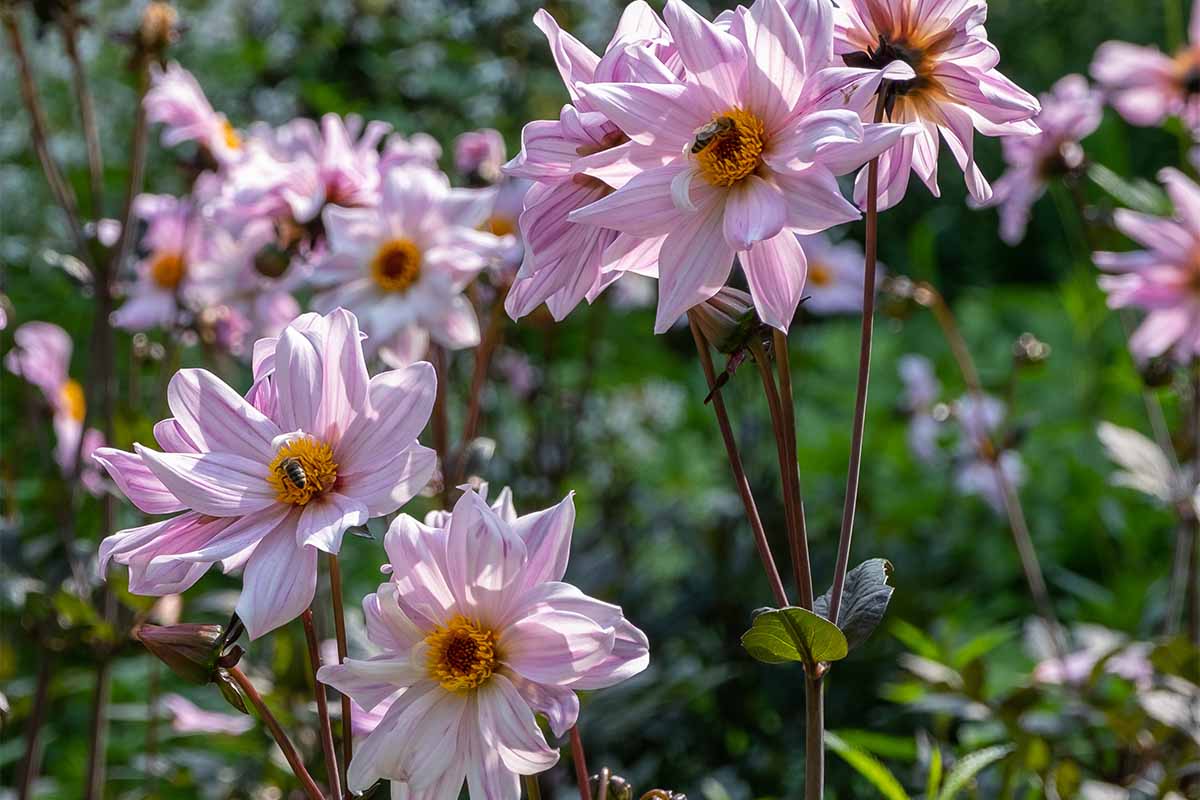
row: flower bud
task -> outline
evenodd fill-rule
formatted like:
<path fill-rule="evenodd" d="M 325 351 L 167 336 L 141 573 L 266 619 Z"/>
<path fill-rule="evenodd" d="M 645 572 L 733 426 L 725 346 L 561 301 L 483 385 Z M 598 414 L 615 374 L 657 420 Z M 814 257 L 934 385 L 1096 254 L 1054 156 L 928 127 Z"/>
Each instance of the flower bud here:
<path fill-rule="evenodd" d="M 682 793 L 664 789 L 652 789 L 641 796 L 640 800 L 687 800 L 686 795 Z"/>
<path fill-rule="evenodd" d="M 1027 332 L 1022 334 L 1014 344 L 1013 350 L 1015 363 L 1019 366 L 1036 366 L 1042 364 L 1049 358 L 1051 351 L 1050 346 L 1041 341 L 1031 333 Z"/>
<path fill-rule="evenodd" d="M 750 344 L 753 337 L 763 335 L 763 325 L 757 316 L 751 296 L 745 292 L 728 287 L 722 287 L 717 294 L 693 308 L 689 312 L 709 343 L 722 353 L 733 354 Z"/>
<path fill-rule="evenodd" d="M 600 772 L 589 779 L 592 797 L 598 800 L 602 797 L 606 800 L 633 800 L 633 789 L 631 784 L 621 776 L 612 773 L 606 766 Z"/>
<path fill-rule="evenodd" d="M 1169 357 L 1157 357 L 1149 360 L 1139 365 L 1139 370 L 1144 384 L 1150 388 L 1163 388 L 1171 385 L 1175 376 L 1175 365 Z"/>
<path fill-rule="evenodd" d="M 178 676 L 192 683 L 203 685 L 213 681 L 223 639 L 221 626 L 210 624 L 184 624 L 165 626 L 142 624 L 133 631 L 133 636 Z"/>
<path fill-rule="evenodd" d="M 137 43 L 143 52 L 157 57 L 162 55 L 167 48 L 179 40 L 178 13 L 169 3 L 162 0 L 152 0 L 143 11 L 137 34 Z"/>

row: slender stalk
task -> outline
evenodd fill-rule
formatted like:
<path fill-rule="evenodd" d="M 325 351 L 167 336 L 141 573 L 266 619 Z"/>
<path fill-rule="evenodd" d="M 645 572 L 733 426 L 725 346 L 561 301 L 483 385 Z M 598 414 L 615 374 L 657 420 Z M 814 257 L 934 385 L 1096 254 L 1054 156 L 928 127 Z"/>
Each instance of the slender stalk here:
<path fill-rule="evenodd" d="M 495 351 L 503 339 L 505 315 L 503 309 L 505 293 L 501 292 L 497 296 L 497 301 L 491 311 L 489 322 L 481 341 L 476 350 L 467 411 L 458 454 L 455 475 L 456 483 L 463 479 L 468 465 L 469 446 L 477 433 L 482 413 L 482 398 L 489 368 Z"/>
<path fill-rule="evenodd" d="M 39 773 L 42 755 L 41 740 L 41 732 L 45 721 L 48 702 L 50 681 L 52 674 L 52 654 L 42 647 L 32 706 L 26 728 L 24 756 L 18 786 L 18 800 L 28 800 L 32 795 L 32 786 Z"/>
<path fill-rule="evenodd" d="M 541 800 L 540 785 L 538 781 L 538 777 L 535 773 L 534 775 L 523 775 L 522 780 L 528 800 Z"/>
<path fill-rule="evenodd" d="M 1189 640 L 1195 647 L 1200 647 L 1200 522 L 1192 508 L 1190 530 L 1189 564 L 1187 572 L 1188 624 Z M 1192 363 L 1192 397 L 1190 425 L 1193 437 L 1193 460 L 1195 472 L 1193 483 L 1200 483 L 1200 363 Z"/>
<path fill-rule="evenodd" d="M 104 214 L 103 193 L 103 158 L 92 96 L 87 84 L 86 73 L 78 51 L 79 21 L 73 11 L 68 11 L 59 17 L 65 51 L 71 64 L 73 85 L 79 109 L 80 119 L 86 145 L 89 172 L 91 199 L 91 216 L 98 221 Z"/>
<path fill-rule="evenodd" d="M 805 682 L 806 718 L 805 800 L 822 800 L 824 783 L 824 734 L 823 677 L 813 678 L 806 675 Z"/>
<path fill-rule="evenodd" d="M 578 728 L 578 723 L 569 730 L 570 742 L 575 773 L 580 796 L 580 800 L 591 800 L 591 795 L 589 777 L 582 740 Z"/>
<path fill-rule="evenodd" d="M 104 795 L 106 764 L 106 748 L 108 732 L 108 707 L 111 696 L 111 658 L 106 654 L 102 654 L 96 669 L 96 677 L 91 714 L 91 726 L 89 738 L 89 751 L 85 782 L 85 800 L 97 800 Z"/>
<path fill-rule="evenodd" d="M 450 475 L 447 408 L 447 360 L 445 351 L 439 345 L 430 345 L 430 355 L 437 378 L 437 386 L 431 424 L 435 452 L 437 452 L 442 476 L 442 485 L 441 498 L 443 507 L 448 508 L 452 479 Z"/>
<path fill-rule="evenodd" d="M 722 395 L 716 388 L 716 376 L 708 343 L 693 317 L 689 313 L 689 322 L 709 389 L 712 393 L 712 405 L 716 414 L 727 457 L 754 536 L 759 557 L 767 576 L 776 603 L 780 608 L 789 605 L 785 591 L 772 555 L 767 539 L 738 450 Z"/>
<path fill-rule="evenodd" d="M 814 596 L 807 536 L 805 508 L 801 489 L 797 456 L 796 429 L 790 359 L 787 336 L 776 329 L 773 333 L 773 343 L 778 370 L 784 430 L 787 436 L 787 448 L 793 506 L 797 514 L 797 527 L 790 541 L 792 562 L 799 593 L 799 605 L 808 610 L 812 609 Z"/>
<path fill-rule="evenodd" d="M 263 699 L 252 683 L 237 666 L 229 668 L 227 671 L 250 701 L 275 740 L 305 792 L 309 800 L 324 800 L 323 793 L 306 769 L 301 758 L 285 732 L 266 705 Z"/>
<path fill-rule="evenodd" d="M 327 779 L 331 788 L 332 797 L 338 800 L 342 797 L 342 790 L 328 709 L 325 685 L 317 679 L 317 672 L 321 665 L 318 640 L 316 634 L 311 607 L 305 610 L 301 616 L 307 642 L 308 654 L 318 714 L 320 739 L 326 767 Z"/>
<path fill-rule="evenodd" d="M 848 476 L 829 611 L 830 620 L 837 625 L 849 561 L 860 478 L 873 334 L 873 321 L 876 298 L 877 249 L 878 237 L 878 158 L 871 160 L 868 169 L 863 302 L 860 340 L 860 354 Z M 876 101 L 875 122 L 882 122 L 885 104 L 880 96 Z"/>
<path fill-rule="evenodd" d="M 992 467 L 997 483 L 1000 488 L 1009 525 L 1029 589 L 1039 613 L 1047 627 L 1058 657 L 1063 658 L 1066 652 L 1062 629 L 1057 619 L 1044 576 L 1030 533 L 1018 493 L 1003 470 L 999 452 L 982 425 L 976 425 L 980 439 L 979 446 L 981 454 Z M 984 396 L 981 381 L 966 343 L 953 314 L 942 295 L 930 284 L 921 283 L 914 297 L 932 311 L 952 352 L 970 394 L 979 408 L 983 408 Z"/>
<path fill-rule="evenodd" d="M 342 590 L 342 581 L 339 561 L 336 555 L 330 554 L 329 558 L 331 594 L 334 615 L 335 633 L 337 645 L 338 663 L 343 665 L 348 653 Z M 348 772 L 353 753 L 353 738 L 351 698 L 342 692 L 341 703 L 343 761 L 343 794 L 349 797 Z"/>
<path fill-rule="evenodd" d="M 147 714 L 146 741 L 147 784 L 148 792 L 151 797 L 155 796 L 158 771 L 157 763 L 158 751 L 158 738 L 160 679 L 160 661 L 152 655 L 149 659 L 147 698 L 146 696 Z"/>

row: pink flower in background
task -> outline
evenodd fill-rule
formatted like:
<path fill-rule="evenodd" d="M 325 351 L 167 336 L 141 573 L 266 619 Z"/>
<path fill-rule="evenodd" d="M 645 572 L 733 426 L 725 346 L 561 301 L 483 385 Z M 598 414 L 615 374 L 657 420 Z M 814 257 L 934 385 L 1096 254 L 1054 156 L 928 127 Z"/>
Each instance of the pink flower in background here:
<path fill-rule="evenodd" d="M 379 162 L 379 169 L 382 174 L 397 166 L 421 166 L 431 169 L 437 169 L 442 153 L 441 145 L 429 134 L 418 132 L 406 138 L 398 133 L 392 133 L 385 139 Z"/>
<path fill-rule="evenodd" d="M 807 275 L 803 308 L 807 311 L 817 315 L 852 313 L 861 313 L 865 275 L 863 250 L 855 241 L 847 239 L 835 244 L 824 233 L 797 237 L 807 259 Z M 881 280 L 885 270 L 883 264 L 877 267 L 877 281 Z"/>
<path fill-rule="evenodd" d="M 505 160 L 506 149 L 503 138 L 499 131 L 490 128 L 463 133 L 454 140 L 455 169 L 461 174 L 474 177 L 486 183 L 495 183 L 501 179 L 501 168 Z"/>
<path fill-rule="evenodd" d="M 1174 219 L 1161 218 L 1123 209 L 1114 212 L 1114 223 L 1120 231 L 1146 249 L 1123 253 L 1099 252 L 1093 255 L 1098 268 L 1113 274 L 1101 276 L 1098 283 L 1107 295 L 1110 308 L 1137 308 L 1147 312 L 1143 321 L 1130 339 L 1130 349 L 1137 359 L 1144 360 L 1168 353 L 1185 364 L 1200 353 L 1200 187 L 1176 169 L 1167 169 L 1159 173 L 1175 207 Z"/>
<path fill-rule="evenodd" d="M 1158 126 L 1169 117 L 1179 117 L 1193 133 L 1200 133 L 1200 4 L 1194 4 L 1188 31 L 1189 42 L 1174 56 L 1168 56 L 1156 47 L 1145 47 L 1118 41 L 1105 42 L 1097 50 L 1091 66 L 1091 74 L 1106 92 L 1109 102 L 1130 124 L 1141 126 Z"/>
<path fill-rule="evenodd" d="M 77 453 L 84 459 L 79 479 L 91 494 L 99 496 L 104 488 L 102 477 L 91 461 L 92 452 L 105 444 L 103 434 L 95 429 L 83 430 L 86 414 L 86 397 L 82 386 L 68 375 L 73 345 L 69 335 L 62 327 L 49 323 L 36 321 L 23 324 L 14 331 L 14 348 L 5 356 L 5 365 L 10 372 L 23 378 L 41 391 L 51 411 L 56 440 L 54 456 L 63 474 L 69 476 L 74 471 Z"/>
<path fill-rule="evenodd" d="M 1003 513 L 1006 507 L 1004 487 L 1000 481 L 993 458 L 998 462 L 1006 483 L 1014 488 L 1024 483 L 1026 472 L 1021 455 L 1013 449 L 994 450 L 1002 445 L 996 435 L 1005 423 L 1006 411 L 1004 403 L 996 398 L 985 395 L 981 398 L 966 394 L 953 403 L 953 412 L 962 432 L 962 439 L 959 444 L 960 459 L 956 467 L 955 486 L 961 494 L 979 497 L 997 513 Z"/>
<path fill-rule="evenodd" d="M 207 711 L 200 708 L 182 695 L 173 693 L 162 696 L 160 704 L 170 717 L 172 730 L 178 734 L 220 734 L 236 736 L 251 730 L 254 726 L 254 719 L 248 716 Z"/>
<path fill-rule="evenodd" d="M 937 178 L 937 157 L 942 137 L 964 173 L 969 194 L 978 202 L 987 202 L 993 191 L 976 165 L 973 147 L 974 131 L 990 136 L 1032 135 L 1039 130 L 1031 120 L 1040 111 L 1037 100 L 996 70 L 1000 54 L 988 40 L 984 24 L 987 12 L 986 0 L 836 0 L 834 33 L 836 53 L 851 67 L 884 68 L 899 61 L 911 67 L 914 77 L 884 85 L 883 96 L 888 120 L 919 125 L 920 133 L 881 156 L 879 167 L 879 209 L 894 207 L 906 194 L 910 170 L 923 181 L 935 196 L 940 196 Z M 861 207 L 866 201 L 866 173 L 863 169 L 856 182 L 855 197 Z M 875 107 L 872 103 L 862 111 L 864 120 L 873 118 Z"/>
<path fill-rule="evenodd" d="M 1068 75 L 1058 81 L 1049 92 L 1039 97 L 1043 109 L 1036 119 L 1041 134 L 1021 137 L 1006 137 L 1002 142 L 1004 157 L 1009 169 L 995 184 L 993 195 L 983 206 L 1000 206 L 1001 238 L 1010 245 L 1023 240 L 1033 204 L 1041 197 L 1052 180 L 1077 173 L 1084 166 L 1085 154 L 1079 143 L 1099 127 L 1103 113 L 1103 99 L 1101 93 L 1089 86 L 1085 78 L 1079 75 Z"/>
<path fill-rule="evenodd" d="M 858 210 L 841 196 L 835 176 L 852 170 L 900 140 L 906 129 L 897 125 L 863 126 L 857 112 L 846 107 L 856 96 L 873 92 L 857 74 L 847 80 L 844 70 L 821 73 L 831 63 L 822 44 L 831 38 L 827 0 L 805 0 L 801 32 L 779 0 L 759 0 L 749 9 L 739 8 L 722 27 L 704 20 L 680 0 L 669 0 L 664 15 L 686 74 L 683 80 L 658 83 L 596 83 L 580 85 L 577 90 L 633 140 L 624 168 L 636 175 L 613 193 L 569 214 L 569 219 L 648 239 L 663 238 L 658 257 L 659 300 L 655 332 L 664 332 L 688 309 L 714 295 L 726 282 L 737 254 L 762 322 L 786 331 L 804 291 L 807 260 L 796 235 L 813 233 L 859 218 Z M 854 93 L 830 89 L 839 80 Z"/>
<path fill-rule="evenodd" d="M 125 302 L 114 314 L 112 320 L 117 327 L 138 331 L 156 328 L 172 328 L 178 321 L 181 308 L 192 306 L 201 307 L 217 299 L 213 286 L 195 278 L 191 271 L 203 254 L 206 241 L 200 213 L 193 199 L 168 196 L 143 194 L 135 200 L 134 212 L 147 225 L 141 241 L 145 255 L 136 266 L 137 280 L 129 289 Z"/>
<path fill-rule="evenodd" d="M 908 438 L 909 446 L 919 461 L 928 464 L 936 462 L 939 456 L 938 441 L 943 424 L 935 415 L 935 408 L 940 398 L 942 389 L 931 361 L 924 356 L 909 354 L 899 358 L 899 371 L 904 390 L 903 402 L 904 408 L 910 415 Z"/>
<path fill-rule="evenodd" d="M 542 9 L 533 20 L 546 36 L 572 104 L 564 105 L 557 119 L 529 122 L 522 131 L 522 151 L 504 168 L 508 175 L 534 182 L 525 197 L 519 225 L 525 254 L 504 307 L 514 320 L 525 316 L 545 302 L 554 318 L 561 320 L 585 298 L 592 302 L 610 282 L 626 271 L 654 273 L 661 237 L 646 242 L 602 227 L 568 222 L 569 213 L 605 196 L 637 172 L 637 166 L 626 159 L 633 154 L 628 137 L 579 92 L 579 84 L 595 80 L 650 81 L 673 81 L 677 74 L 664 66 L 673 54 L 669 32 L 649 5 L 639 0 L 628 5 L 602 58 L 565 31 Z M 597 177 L 591 171 L 606 167 L 605 177 Z M 615 171 L 609 168 L 616 164 L 626 164 Z"/>
<path fill-rule="evenodd" d="M 1142 642 L 1128 642 L 1122 634 L 1097 625 L 1079 625 L 1073 629 L 1072 640 L 1082 646 L 1062 658 L 1050 657 L 1039 662 L 1033 672 L 1033 678 L 1040 683 L 1076 685 L 1086 683 L 1097 665 L 1104 657 L 1103 672 L 1124 678 L 1142 689 L 1148 689 L 1153 681 L 1154 669 L 1149 657 L 1152 645 Z"/>
<path fill-rule="evenodd" d="M 562 580 L 567 564 L 575 510 L 570 496 L 553 508 L 514 518 L 498 513 L 475 492 L 467 490 L 457 502 L 445 528 L 430 527 L 402 514 L 392 525 L 384 542 L 392 565 L 392 579 L 364 601 L 370 640 L 384 651 L 382 656 L 322 667 L 317 678 L 352 697 L 367 711 L 390 699 L 391 707 L 356 750 L 348 772 L 350 790 L 361 793 L 381 777 L 401 784 L 393 790 L 431 797 L 454 797 L 466 780 L 470 796 L 514 800 L 520 797 L 519 776 L 542 772 L 557 763 L 558 752 L 547 745 L 534 714 L 544 714 L 552 732 L 560 736 L 576 722 L 579 706 L 575 690 L 605 688 L 640 673 L 649 662 L 646 636 L 624 619 L 620 608 L 594 599 Z"/>
<path fill-rule="evenodd" d="M 316 583 L 318 551 L 338 553 L 345 529 L 397 510 L 427 484 L 434 468 L 435 454 L 415 441 L 431 414 L 436 380 L 431 366 L 423 363 L 368 378 L 357 320 L 342 308 L 324 317 L 309 313 L 295 320 L 276 341 L 264 340 L 255 347 L 256 385 L 248 402 L 207 370 L 183 369 L 173 377 L 167 393 L 173 417 L 154 428 L 162 453 L 135 443 L 134 454 L 103 447 L 95 456 L 133 503 L 147 513 L 187 512 L 169 519 L 112 535 L 100 544 L 101 571 L 110 559 L 131 566 L 131 590 L 145 595 L 181 591 L 191 585 L 213 562 L 222 561 L 227 571 L 244 565 L 243 590 L 236 609 L 253 639 L 291 620 L 311 604 Z"/>
<path fill-rule="evenodd" d="M 370 337 L 366 345 L 371 356 L 386 347 L 394 364 L 406 363 L 423 356 L 431 340 L 452 350 L 478 345 L 479 329 L 474 309 L 462 293 L 466 285 L 495 258 L 501 257 L 508 242 L 478 229 L 487 206 L 463 201 L 461 192 L 453 192 L 445 175 L 421 168 L 398 168 L 385 175 L 381 199 L 377 207 L 354 209 L 329 207 L 323 215 L 329 250 L 311 280 L 321 290 L 312 303 L 318 309 L 347 308 L 357 314 Z"/>
<path fill-rule="evenodd" d="M 238 158 L 242 152 L 242 139 L 224 115 L 214 110 L 194 76 L 175 62 L 170 62 L 164 69 L 156 64 L 151 65 L 151 85 L 143 101 L 147 118 L 150 123 L 163 123 L 162 143 L 166 146 L 175 146 L 186 141 L 194 141 L 206 150 L 219 164 L 224 165 Z"/>

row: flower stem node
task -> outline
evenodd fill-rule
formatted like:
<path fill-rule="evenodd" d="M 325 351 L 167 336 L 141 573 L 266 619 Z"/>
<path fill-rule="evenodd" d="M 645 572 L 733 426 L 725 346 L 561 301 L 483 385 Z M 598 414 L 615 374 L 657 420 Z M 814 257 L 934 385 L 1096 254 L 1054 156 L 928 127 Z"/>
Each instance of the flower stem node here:
<path fill-rule="evenodd" d="M 609 768 L 605 767 L 597 774 L 592 775 L 589 779 L 592 797 L 598 800 L 633 800 L 633 787 L 626 779 L 611 772 Z"/>

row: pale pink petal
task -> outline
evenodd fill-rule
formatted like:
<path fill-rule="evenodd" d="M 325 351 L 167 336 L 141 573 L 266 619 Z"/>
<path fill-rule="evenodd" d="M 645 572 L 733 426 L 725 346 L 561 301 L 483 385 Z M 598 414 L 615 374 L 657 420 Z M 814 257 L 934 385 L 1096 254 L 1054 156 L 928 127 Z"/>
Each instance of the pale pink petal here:
<path fill-rule="evenodd" d="M 275 371 L 275 381 L 277 388 L 278 418 L 281 427 L 288 432 L 299 430 L 316 433 L 317 416 L 322 402 L 323 374 L 322 356 L 314 339 L 290 325 L 280 337 L 276 348 Z"/>
<path fill-rule="evenodd" d="M 805 77 L 805 47 L 799 33 L 779 0 L 758 0 L 743 17 L 745 46 L 754 57 L 748 60 L 746 72 L 746 95 L 749 106 L 761 115 L 772 134 L 775 123 L 782 121 L 796 105 L 803 88 Z"/>
<path fill-rule="evenodd" d="M 561 77 L 572 99 L 578 98 L 576 83 L 592 81 L 599 58 L 595 54 L 573 36 L 560 28 L 552 16 L 542 8 L 534 16 L 534 23 L 546 36 Z"/>
<path fill-rule="evenodd" d="M 561 581 L 565 573 L 568 562 L 572 531 L 575 519 L 574 492 L 553 507 L 521 516 L 511 523 L 513 532 L 524 541 L 527 553 L 527 559 L 517 587 L 527 589 L 546 581 Z"/>
<path fill-rule="evenodd" d="M 458 753 L 461 727 L 473 698 L 464 693 L 448 692 L 436 687 L 424 691 L 427 684 L 421 683 L 407 690 L 395 700 L 376 729 L 362 744 L 351 763 L 348 779 L 352 790 L 360 793 L 377 777 L 405 780 L 413 790 L 419 791 L 437 784 L 447 771 L 457 772 L 461 758 Z M 365 769 L 356 769 L 356 763 L 362 758 Z"/>
<path fill-rule="evenodd" d="M 397 585 L 390 581 L 380 585 L 376 592 L 366 595 L 363 600 L 363 608 L 368 640 L 387 651 L 406 652 L 416 644 L 425 638 L 427 632 L 422 629 L 404 613 L 397 600 Z"/>
<path fill-rule="evenodd" d="M 267 471 L 264 463 L 239 456 L 223 453 L 160 453 L 135 444 L 135 452 L 171 494 L 187 507 L 210 516 L 240 516 L 264 509 L 276 503 L 275 491 L 267 481 Z"/>
<path fill-rule="evenodd" d="M 155 424 L 153 430 L 155 440 L 164 452 L 187 452 L 200 453 L 202 449 L 195 444 L 175 419 L 169 418 Z"/>
<path fill-rule="evenodd" d="M 363 504 L 372 518 L 392 513 L 409 501 L 427 486 L 436 468 L 437 458 L 436 452 L 424 446 L 413 444 L 399 451 L 388 461 L 374 464 L 360 472 L 339 476 L 339 491 Z"/>
<path fill-rule="evenodd" d="M 611 653 L 615 638 L 613 629 L 600 626 L 593 620 L 580 614 L 568 611 L 561 611 L 549 606 L 508 625 L 502 632 L 498 643 L 506 664 L 524 678 L 540 683 L 552 685 L 570 685 Z"/>
<path fill-rule="evenodd" d="M 786 225 L 797 233 L 810 234 L 859 219 L 861 215 L 856 207 L 843 197 L 836 179 L 832 173 L 820 166 L 812 166 L 802 172 L 775 173 L 774 180 L 786 199 L 788 211 Z"/>
<path fill-rule="evenodd" d="M 723 231 L 726 244 L 731 248 L 739 251 L 752 249 L 755 245 L 778 235 L 784 226 L 787 215 L 787 203 L 778 186 L 752 174 L 729 189 L 727 196 L 723 224 Z"/>
<path fill-rule="evenodd" d="M 835 109 L 820 111 L 806 115 L 780 135 L 772 144 L 771 157 L 777 163 L 785 164 L 791 161 L 816 162 L 825 148 L 836 145 L 857 145 L 863 141 L 864 127 L 858 115 L 852 111 Z"/>
<path fill-rule="evenodd" d="M 336 455 L 340 470 L 348 474 L 367 470 L 394 457 L 399 451 L 414 442 L 428 424 L 436 394 L 437 377 L 433 367 L 428 362 L 418 362 L 407 367 L 378 374 L 370 379 L 368 412 L 358 414 L 338 444 Z"/>
<path fill-rule="evenodd" d="M 546 685 L 523 679 L 514 673 L 508 677 L 527 704 L 535 711 L 545 716 L 552 732 L 561 738 L 577 722 L 580 708 L 579 699 L 574 689 L 570 688 Z"/>
<path fill-rule="evenodd" d="M 1158 178 L 1165 186 L 1174 206 L 1177 217 L 1186 225 L 1194 235 L 1200 237 L 1200 187 L 1179 170 L 1170 168 L 1161 171 Z"/>
<path fill-rule="evenodd" d="M 318 551 L 315 547 L 297 545 L 295 531 L 285 526 L 270 533 L 258 544 L 246 565 L 243 575 L 243 589 L 236 607 L 237 614 L 245 625 L 251 640 L 256 639 L 296 618 L 311 605 L 316 588 Z"/>
<path fill-rule="evenodd" d="M 783 4 L 787 13 L 791 17 L 804 45 L 805 67 L 806 74 L 824 67 L 834 60 L 833 46 L 834 10 L 829 0 L 784 0 Z"/>
<path fill-rule="evenodd" d="M 322 387 L 320 391 L 320 406 L 311 432 L 326 441 L 337 441 L 358 413 L 365 410 L 369 382 L 357 318 L 345 309 L 339 308 L 329 316 L 327 333 L 323 339 L 322 366 Z"/>
<path fill-rule="evenodd" d="M 432 337 L 437 343 L 450 350 L 466 349 L 477 346 L 481 340 L 479 322 L 473 306 L 464 296 L 456 295 L 449 300 L 440 318 L 429 322 Z"/>
<path fill-rule="evenodd" d="M 368 712 L 396 693 L 397 689 L 407 688 L 425 679 L 427 675 L 425 664 L 413 664 L 406 658 L 393 655 L 384 655 L 366 659 L 347 659 L 341 664 L 326 664 L 318 670 L 317 679 L 351 698 L 364 710 Z"/>
<path fill-rule="evenodd" d="M 681 59 L 691 78 L 711 92 L 714 98 L 726 108 L 736 105 L 740 99 L 740 90 L 747 67 L 747 54 L 744 46 L 734 36 L 720 29 L 697 13 L 681 0 L 668 0 L 663 15 Z M 714 106 L 713 111 L 723 110 Z"/>
<path fill-rule="evenodd" d="M 766 324 L 786 332 L 789 327 L 802 295 L 807 268 L 805 255 L 793 232 L 783 231 L 770 240 L 760 242 L 748 251 L 739 254 L 742 264 L 760 319 Z"/>
<path fill-rule="evenodd" d="M 690 103 L 697 95 L 686 86 L 677 84 L 642 84 L 612 83 L 584 85 L 579 87 L 583 95 L 636 142 L 669 150 L 677 147 L 681 150 L 693 137 L 696 129 L 707 122 L 716 109 L 710 109 Z"/>
<path fill-rule="evenodd" d="M 253 548 L 266 536 L 276 530 L 286 529 L 294 539 L 297 514 L 293 515 L 289 506 L 276 505 L 263 511 L 237 518 L 216 518 L 213 525 L 195 528 L 183 543 L 172 543 L 170 547 L 155 553 L 152 560 L 160 565 L 179 561 L 206 562 L 226 561 L 227 568 L 231 559 L 235 562 L 245 556 L 248 548 Z"/>
<path fill-rule="evenodd" d="M 503 593 L 520 575 L 527 557 L 525 544 L 475 491 L 466 491 L 454 505 L 447 540 L 447 576 L 449 585 L 461 607 L 476 609 L 477 613 L 495 615 Z"/>
<path fill-rule="evenodd" d="M 446 534 L 426 526 L 404 513 L 394 520 L 385 536 L 384 545 L 393 569 L 392 577 L 397 586 L 396 598 L 404 614 L 420 627 L 430 629 L 445 624 L 450 618 L 457 601 L 447 581 L 445 565 Z"/>
<path fill-rule="evenodd" d="M 678 227 L 666 237 L 660 252 L 659 300 L 655 324 L 655 333 L 664 333 L 690 308 L 715 294 L 725 282 L 732 268 L 733 250 L 725 241 L 723 230 L 724 202 L 713 201 L 693 214 L 687 215 Z"/>
<path fill-rule="evenodd" d="M 160 481 L 138 455 L 112 448 L 102 447 L 93 452 L 93 459 L 103 467 L 121 491 L 137 508 L 147 514 L 165 514 L 183 510 L 186 506 L 177 499 Z"/>
<path fill-rule="evenodd" d="M 909 126 L 881 123 L 864 125 L 861 142 L 830 143 L 821 148 L 819 156 L 821 165 L 835 175 L 842 175 L 853 171 L 892 147 L 904 137 L 917 136 L 921 129 Z M 936 148 L 932 164 L 936 167 Z M 936 188 L 936 178 L 932 185 Z"/>
<path fill-rule="evenodd" d="M 623 618 L 614 625 L 615 637 L 612 650 L 608 657 L 599 663 L 588 669 L 586 673 L 572 684 L 572 688 L 582 691 L 606 688 L 629 679 L 644 671 L 649 663 L 649 642 L 645 634 Z"/>
<path fill-rule="evenodd" d="M 489 740 L 498 751 L 502 762 L 507 769 L 522 775 L 536 774 L 552 767 L 558 760 L 558 751 L 548 746 L 531 709 L 508 678 L 496 672 L 477 692 L 479 726 L 485 740 Z"/>
<path fill-rule="evenodd" d="M 468 793 L 470 797 L 491 800 L 520 800 L 521 794 L 520 777 L 504 766 L 495 742 L 482 729 L 476 728 L 468 735 L 467 777 Z"/>
<path fill-rule="evenodd" d="M 668 232 L 679 223 L 680 213 L 672 199 L 671 184 L 673 179 L 685 169 L 685 163 L 679 161 L 669 165 L 643 172 L 615 192 L 571 212 L 566 218 L 573 223 L 596 225 L 642 237 L 660 236 Z"/>
<path fill-rule="evenodd" d="M 203 451 L 228 453 L 248 459 L 269 459 L 274 452 L 270 442 L 281 433 L 278 427 L 216 376 L 206 370 L 198 369 L 182 369 L 174 375 L 169 384 L 167 396 L 169 406 L 176 421 L 191 440 Z"/>
<path fill-rule="evenodd" d="M 370 517 L 367 507 L 360 501 L 336 492 L 327 492 L 313 499 L 303 507 L 297 531 L 297 542 L 302 545 L 309 545 L 327 553 L 335 554 L 339 551 L 343 535 L 347 528 L 365 524 Z"/>

